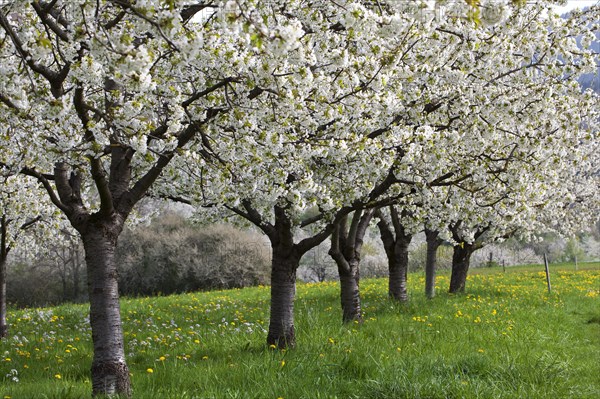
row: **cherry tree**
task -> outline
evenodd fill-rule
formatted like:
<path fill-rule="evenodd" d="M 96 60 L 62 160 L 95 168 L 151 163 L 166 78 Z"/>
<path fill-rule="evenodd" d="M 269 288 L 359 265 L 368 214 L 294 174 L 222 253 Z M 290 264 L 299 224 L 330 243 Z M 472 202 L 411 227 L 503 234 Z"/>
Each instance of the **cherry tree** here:
<path fill-rule="evenodd" d="M 500 26 L 480 28 L 465 34 L 468 29 L 457 30 L 454 25 L 438 26 L 429 44 L 438 40 L 440 48 L 453 48 L 438 39 L 444 35 L 453 35 L 472 45 L 472 51 L 463 53 L 466 58 L 454 54 L 451 79 L 443 79 L 449 72 L 443 68 L 429 70 L 430 98 L 440 99 L 428 104 L 431 112 L 422 113 L 427 117 L 409 121 L 416 125 L 430 124 L 440 129 L 456 129 L 462 140 L 469 140 L 466 146 L 453 145 L 450 157 L 461 160 L 464 169 L 471 168 L 456 185 L 461 191 L 453 193 L 453 200 L 441 205 L 448 211 L 420 211 L 428 221 L 433 221 L 439 226 L 452 220 L 459 225 L 464 222 L 461 218 L 472 218 L 482 228 L 464 236 L 452 231 L 456 241 L 456 286 L 465 286 L 458 281 L 467 275 L 469 257 L 475 246 L 484 245 L 476 239 L 493 228 L 500 238 L 508 234 L 504 225 L 523 230 L 534 226 L 531 220 L 540 204 L 559 203 L 565 191 L 558 188 L 554 170 L 563 170 L 566 174 L 580 170 L 584 157 L 576 153 L 568 162 L 558 161 L 575 144 L 589 152 L 597 151 L 589 139 L 598 99 L 589 93 L 580 94 L 575 78 L 584 71 L 594 68 L 592 52 L 579 52 L 572 37 L 580 34 L 588 38 L 595 28 L 587 23 L 599 13 L 597 9 L 573 16 L 565 22 L 554 16 L 547 17 L 547 11 L 542 4 L 519 9 Z M 407 246 L 411 236 L 392 209 L 392 223 L 379 222 L 387 251 L 391 264 L 406 264 Z M 441 244 L 434 231 L 430 231 L 428 295 L 433 296 L 434 279 L 431 269 L 435 249 Z M 420 151 L 421 157 L 435 154 L 434 166 L 446 165 L 449 172 L 461 169 L 460 164 L 449 168 L 448 161 L 440 162 L 440 151 Z M 393 267 L 389 287 L 403 287 L 401 267 Z M 516 221 L 523 225 L 516 228 L 511 211 L 503 211 L 494 217 L 495 207 L 508 208 L 520 213 Z M 424 173 L 412 164 L 406 163 L 407 176 Z M 523 38 L 521 25 L 530 25 L 534 22 L 535 29 L 530 28 L 531 38 Z M 487 72 L 491 59 L 498 66 L 497 73 L 489 76 Z M 456 80 L 455 71 L 464 69 L 469 71 L 464 80 Z M 560 109 L 559 121 L 551 123 L 544 119 L 554 114 Z M 539 167 L 551 159 L 554 166 L 545 171 Z M 399 298 L 408 298 L 401 288 L 396 289 Z M 463 93 L 459 96 L 443 97 L 440 93 Z M 490 49 L 501 42 L 507 47 L 505 52 L 500 48 Z M 517 109 L 506 108 L 509 103 L 519 103 Z M 417 205 L 431 207 L 431 200 Z M 404 206 L 403 215 L 414 214 Z M 440 116 L 444 122 L 431 122 Z M 530 51 L 529 62 L 523 55 Z M 573 132 L 565 128 L 572 125 Z M 485 207 L 494 210 L 487 213 Z"/>
<path fill-rule="evenodd" d="M 223 206 L 259 227 L 269 238 L 272 248 L 271 319 L 267 343 L 280 347 L 293 346 L 295 342 L 293 312 L 296 272 L 301 256 L 336 231 L 336 239 L 347 237 L 344 222 L 354 210 L 354 220 L 362 218 L 361 209 L 389 203 L 410 193 L 418 186 L 449 184 L 465 171 L 442 166 L 423 169 L 417 179 L 402 168 L 413 163 L 419 152 L 448 147 L 457 141 L 458 135 L 434 132 L 430 126 L 414 127 L 403 122 L 403 115 L 429 113 L 435 108 L 419 87 L 425 84 L 426 75 L 420 65 L 436 62 L 436 54 L 427 51 L 426 35 L 434 24 L 431 20 L 421 20 L 410 3 L 391 2 L 383 7 L 368 7 L 358 2 L 316 4 L 309 7 L 285 8 L 286 16 L 297 20 L 302 33 L 296 47 L 290 50 L 284 63 L 269 62 L 267 53 L 253 69 L 260 78 L 256 86 L 240 103 L 237 111 L 218 115 L 207 128 L 205 143 L 201 143 L 165 175 L 166 179 L 190 182 L 195 189 L 163 185 L 166 196 L 178 197 L 182 193 L 195 191 L 193 201 L 204 206 Z M 208 150 L 219 156 L 209 163 L 200 155 Z M 298 239 L 299 228 L 309 228 L 313 231 L 308 237 Z M 402 101 L 397 97 L 403 84 L 409 86 Z M 356 297 L 356 287 L 349 283 L 352 291 L 347 298 Z M 332 252 L 337 254 L 339 247 L 334 239 Z M 350 271 L 348 281 L 356 280 Z"/>
<path fill-rule="evenodd" d="M 171 160 L 185 153 L 186 146 L 193 140 L 207 140 L 203 133 L 210 120 L 231 110 L 236 99 L 231 86 L 239 81 L 237 90 L 249 92 L 254 86 L 255 72 L 247 69 L 248 60 L 261 54 L 253 49 L 259 44 L 283 58 L 296 31 L 285 18 L 269 26 L 262 24 L 259 12 L 230 12 L 230 6 L 224 2 L 187 4 L 156 0 L 137 2 L 123 0 L 79 1 L 14 1 L 0 5 L 0 48 L 2 83 L 0 90 L 0 144 L 3 150 L 0 161 L 11 169 L 34 178 L 42 185 L 51 201 L 67 218 L 82 240 L 85 253 L 94 355 L 92 363 L 92 387 L 94 395 L 131 394 L 131 383 L 124 353 L 115 260 L 114 256 L 118 238 L 135 205 L 143 198 Z M 209 142 L 205 142 L 204 157 L 214 159 Z M 262 14 L 270 14 L 271 8 L 266 7 Z M 255 5 L 243 5 L 245 11 Z"/>
<path fill-rule="evenodd" d="M 334 227 L 331 238 L 331 245 L 329 253 L 337 265 L 340 283 L 340 288 L 341 304 L 343 316 L 343 322 L 362 321 L 362 316 L 359 286 L 360 275 L 359 270 L 363 241 L 371 220 L 375 211 L 374 209 L 369 209 L 365 210 L 358 210 L 353 213 L 350 225 L 348 225 L 348 215 L 345 215 Z"/>

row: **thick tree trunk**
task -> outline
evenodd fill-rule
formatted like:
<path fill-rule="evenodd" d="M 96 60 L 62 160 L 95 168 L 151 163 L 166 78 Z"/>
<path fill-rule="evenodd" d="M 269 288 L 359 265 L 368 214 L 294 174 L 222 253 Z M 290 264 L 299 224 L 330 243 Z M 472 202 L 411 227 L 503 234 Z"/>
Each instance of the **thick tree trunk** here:
<path fill-rule="evenodd" d="M 299 243 L 294 243 L 294 226 L 288 213 L 289 203 L 285 206 L 275 205 L 273 209 L 274 213 L 274 224 L 263 220 L 262 216 L 252 205 L 251 201 L 245 200 L 241 202 L 243 209 L 233 207 L 229 208 L 253 223 L 267 235 L 271 244 L 272 254 L 270 320 L 267 338 L 267 344 L 282 349 L 295 346 L 294 305 L 296 286 L 296 274 L 302 255 L 321 243 L 330 235 L 333 228 L 332 223 L 318 233 L 312 236 L 302 239 Z"/>
<path fill-rule="evenodd" d="M 425 291 L 426 297 L 430 299 L 435 296 L 435 285 L 437 261 L 437 251 L 442 242 L 442 240 L 438 238 L 439 232 L 426 229 L 425 232 L 427 245 L 425 271 Z"/>
<path fill-rule="evenodd" d="M 280 254 L 274 248 L 272 263 L 270 321 L 267 342 L 268 345 L 274 345 L 280 349 L 287 348 L 293 348 L 295 344 L 294 311 L 294 304 L 296 288 L 296 271 L 299 265 L 300 258 L 291 254 Z"/>
<path fill-rule="evenodd" d="M 394 246 L 393 257 L 388 259 L 389 271 L 389 294 L 390 298 L 403 302 L 408 302 L 407 283 L 408 262 L 409 260 L 408 250 L 410 239 L 405 239 L 397 237 Z"/>
<path fill-rule="evenodd" d="M 3 214 L 0 221 L 0 338 L 6 337 L 8 333 L 7 316 L 6 280 L 7 276 L 6 268 L 8 252 L 9 250 L 7 240 L 7 223 L 5 215 Z"/>
<path fill-rule="evenodd" d="M 471 256 L 474 251 L 474 248 L 472 244 L 463 243 L 460 245 L 455 245 L 453 249 L 452 268 L 449 293 L 455 293 L 464 292 L 466 283 L 467 276 L 470 264 L 470 260 Z"/>
<path fill-rule="evenodd" d="M 6 286 L 6 259 L 2 256 L 0 259 L 0 338 L 4 338 L 8 335 L 7 314 L 7 309 Z"/>
<path fill-rule="evenodd" d="M 131 395 L 131 389 L 129 372 L 125 359 L 123 336 L 120 313 L 115 252 L 119 230 L 115 232 L 109 227 L 98 224 L 90 224 L 82 236 L 88 275 L 88 289 L 90 305 L 90 320 L 94 352 L 92 364 L 92 383 L 93 395 L 113 395 L 118 394 L 126 396 Z"/>
<path fill-rule="evenodd" d="M 401 218 L 395 206 L 390 206 L 390 213 L 392 222 L 393 230 L 380 210 L 376 213 L 380 220 L 377 224 L 388 260 L 389 274 L 389 282 L 388 291 L 390 298 L 403 302 L 408 301 L 407 284 L 408 260 L 408 248 L 413 236 L 407 232 L 401 222 Z"/>
<path fill-rule="evenodd" d="M 348 270 L 338 265 L 341 292 L 340 294 L 343 317 L 343 323 L 349 323 L 355 321 L 362 321 L 362 316 L 359 283 L 359 265 L 357 259 L 353 262 L 350 262 L 350 269 Z"/>
<path fill-rule="evenodd" d="M 358 210 L 354 212 L 350 225 L 348 226 L 348 217 L 345 216 L 338 221 L 333 230 L 331 238 L 331 246 L 329 253 L 336 263 L 340 280 L 340 296 L 343 316 L 342 321 L 346 323 L 357 321 L 361 323 L 362 319 L 361 303 L 359 286 L 360 274 L 360 263 L 363 240 L 375 210 L 371 209 L 366 211 Z"/>

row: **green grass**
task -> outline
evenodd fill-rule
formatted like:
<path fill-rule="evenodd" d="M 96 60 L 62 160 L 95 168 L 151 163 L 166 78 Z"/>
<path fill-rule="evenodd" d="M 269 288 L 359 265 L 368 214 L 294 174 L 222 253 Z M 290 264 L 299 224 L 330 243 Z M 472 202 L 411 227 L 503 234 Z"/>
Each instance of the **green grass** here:
<path fill-rule="evenodd" d="M 273 350 L 264 345 L 268 323 L 268 287 L 127 300 L 122 301 L 126 345 L 135 398 L 428 398 L 600 398 L 600 264 L 586 264 L 586 270 L 573 271 L 569 265 L 551 267 L 553 294 L 547 294 L 543 267 L 509 268 L 505 274 L 501 268 L 479 269 L 469 276 L 466 295 L 447 295 L 448 276 L 442 273 L 438 280 L 440 294 L 432 300 L 425 299 L 423 292 L 424 278 L 420 273 L 409 275 L 410 303 L 401 306 L 387 299 L 385 279 L 368 280 L 361 283 L 365 322 L 342 327 L 337 283 L 299 284 L 296 306 L 297 349 L 285 351 Z M 0 343 L 0 398 L 84 398 L 90 396 L 91 345 L 86 306 L 67 305 L 48 309 L 33 309 L 9 312 L 12 337 Z"/>

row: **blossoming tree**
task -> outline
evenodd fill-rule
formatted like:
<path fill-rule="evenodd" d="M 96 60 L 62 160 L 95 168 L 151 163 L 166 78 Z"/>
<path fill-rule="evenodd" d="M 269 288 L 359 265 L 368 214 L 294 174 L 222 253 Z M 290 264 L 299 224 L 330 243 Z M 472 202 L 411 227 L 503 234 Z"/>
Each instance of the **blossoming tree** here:
<path fill-rule="evenodd" d="M 114 255 L 118 237 L 134 206 L 146 193 L 172 159 L 182 154 L 190 141 L 204 139 L 203 131 L 211 119 L 232 109 L 232 82 L 254 82 L 254 72 L 244 68 L 246 58 L 254 55 L 253 44 L 260 41 L 282 57 L 287 48 L 286 19 L 269 27 L 256 25 L 253 20 L 256 14 L 230 13 L 225 2 L 187 4 L 157 0 L 138 2 L 123 0 L 37 1 L 4 1 L 0 7 L 0 48 L 2 85 L 0 89 L 0 163 L 40 181 L 53 205 L 62 211 L 82 238 L 86 258 L 94 355 L 92 366 L 93 394 L 131 394 L 130 377 L 125 358 Z"/>

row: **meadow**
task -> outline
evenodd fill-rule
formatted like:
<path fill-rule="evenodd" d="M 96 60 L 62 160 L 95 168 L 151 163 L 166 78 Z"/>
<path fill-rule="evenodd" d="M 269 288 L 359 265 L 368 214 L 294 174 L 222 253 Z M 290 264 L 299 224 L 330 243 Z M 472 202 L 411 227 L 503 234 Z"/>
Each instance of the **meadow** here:
<path fill-rule="evenodd" d="M 423 294 L 424 276 L 418 273 L 409 275 L 410 303 L 395 304 L 387 298 L 385 278 L 361 281 L 364 316 L 363 324 L 342 325 L 338 283 L 298 284 L 296 318 L 297 349 L 276 350 L 265 345 L 269 303 L 269 287 L 196 293 L 164 297 L 124 299 L 122 305 L 126 347 L 135 398 L 284 398 L 600 398 L 600 263 L 582 265 L 577 272 L 569 265 L 551 266 L 553 293 L 547 292 L 543 267 L 509 268 L 504 274 L 501 268 L 480 269 L 469 275 L 466 294 L 456 295 L 447 294 L 449 275 L 441 274 L 437 279 L 438 296 L 430 301 Z M 88 306 L 71 304 L 50 308 L 9 311 L 10 337 L 0 343 L 0 399 L 56 398 L 61 399 L 90 397 L 91 336 L 87 318 Z"/>

